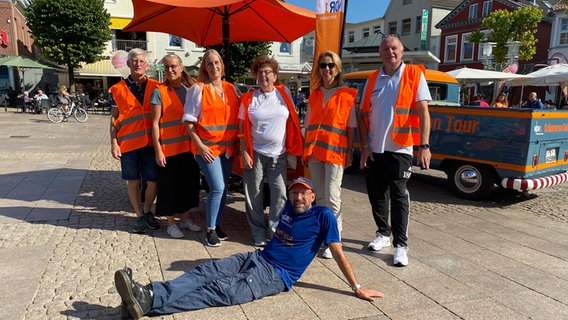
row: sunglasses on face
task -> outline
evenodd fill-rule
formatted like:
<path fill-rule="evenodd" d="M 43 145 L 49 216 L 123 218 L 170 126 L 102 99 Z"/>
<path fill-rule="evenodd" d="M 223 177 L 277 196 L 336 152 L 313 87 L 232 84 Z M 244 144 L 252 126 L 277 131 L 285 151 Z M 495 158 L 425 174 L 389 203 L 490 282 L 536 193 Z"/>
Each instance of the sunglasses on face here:
<path fill-rule="evenodd" d="M 395 37 L 400 39 L 400 37 L 398 33 L 393 33 L 395 34 L 383 34 L 382 38 L 383 40 L 389 37 Z"/>
<path fill-rule="evenodd" d="M 327 66 L 330 70 L 333 69 L 335 67 L 335 63 L 319 63 L 319 68 L 321 69 L 325 69 Z"/>

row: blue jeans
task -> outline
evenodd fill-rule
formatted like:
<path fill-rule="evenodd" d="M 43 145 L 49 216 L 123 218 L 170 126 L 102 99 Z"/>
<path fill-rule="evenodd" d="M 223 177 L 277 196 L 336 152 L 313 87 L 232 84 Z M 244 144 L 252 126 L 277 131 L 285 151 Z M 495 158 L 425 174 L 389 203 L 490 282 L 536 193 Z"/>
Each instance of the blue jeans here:
<path fill-rule="evenodd" d="M 209 187 L 209 191 L 206 202 L 206 224 L 207 228 L 214 229 L 219 223 L 222 211 L 225 205 L 226 193 L 226 189 L 225 187 L 231 173 L 233 164 L 233 157 L 227 159 L 223 153 L 222 155 L 215 157 L 213 163 L 208 163 L 199 155 L 195 155 L 195 159 L 202 171 Z"/>
<path fill-rule="evenodd" d="M 173 280 L 165 282 L 152 282 L 152 287 L 154 295 L 152 309 L 149 314 L 155 315 L 166 314 L 217 306 L 227 306 L 245 303 L 284 291 L 286 287 L 283 280 L 273 266 L 260 256 L 260 250 L 252 252 L 237 254 L 224 259 L 209 261 L 198 266 L 194 269 Z"/>

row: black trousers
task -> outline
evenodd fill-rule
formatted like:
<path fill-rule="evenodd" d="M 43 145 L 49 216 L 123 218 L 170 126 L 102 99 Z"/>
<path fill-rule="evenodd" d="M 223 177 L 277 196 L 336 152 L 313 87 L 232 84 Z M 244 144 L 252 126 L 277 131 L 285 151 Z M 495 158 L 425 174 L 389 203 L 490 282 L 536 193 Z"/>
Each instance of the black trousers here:
<path fill-rule="evenodd" d="M 365 174 L 367 191 L 372 210 L 373 217 L 377 226 L 377 232 L 385 236 L 393 235 L 393 246 L 407 247 L 410 199 L 406 184 L 412 174 L 412 156 L 400 153 L 386 152 L 384 153 L 373 153 L 374 161 L 368 160 Z M 390 212 L 391 226 L 389 226 L 389 199 L 390 201 Z"/>
<path fill-rule="evenodd" d="M 156 207 L 156 215 L 161 216 L 171 216 L 175 214 L 183 213 L 195 207 L 199 207 L 200 179 L 200 169 L 193 156 L 190 152 L 186 152 L 172 156 L 166 158 L 166 167 L 157 166 L 157 175 L 158 185 Z"/>

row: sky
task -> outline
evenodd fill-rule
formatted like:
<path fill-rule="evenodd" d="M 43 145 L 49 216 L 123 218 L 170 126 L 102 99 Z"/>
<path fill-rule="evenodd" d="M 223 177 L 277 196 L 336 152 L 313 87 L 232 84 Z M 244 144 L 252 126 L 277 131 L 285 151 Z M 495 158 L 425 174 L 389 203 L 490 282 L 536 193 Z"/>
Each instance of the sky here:
<path fill-rule="evenodd" d="M 347 0 L 347 14 L 346 21 L 350 23 L 358 23 L 364 21 L 383 17 L 390 0 Z M 286 2 L 315 12 L 316 0 L 286 0 Z M 329 2 L 334 0 L 325 0 Z"/>

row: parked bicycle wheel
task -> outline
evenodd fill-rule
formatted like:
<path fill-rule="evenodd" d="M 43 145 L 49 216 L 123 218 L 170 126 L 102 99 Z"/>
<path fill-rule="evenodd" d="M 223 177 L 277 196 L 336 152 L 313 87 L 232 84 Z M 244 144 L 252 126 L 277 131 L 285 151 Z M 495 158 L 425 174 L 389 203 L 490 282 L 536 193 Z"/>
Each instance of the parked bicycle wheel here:
<path fill-rule="evenodd" d="M 62 122 L 64 118 L 64 114 L 62 110 L 60 108 L 56 107 L 52 108 L 50 108 L 47 114 L 49 120 L 53 123 L 60 123 Z"/>
<path fill-rule="evenodd" d="M 87 121 L 88 117 L 87 111 L 85 109 L 78 107 L 74 110 L 73 114 L 75 118 L 77 121 L 82 123 Z"/>

